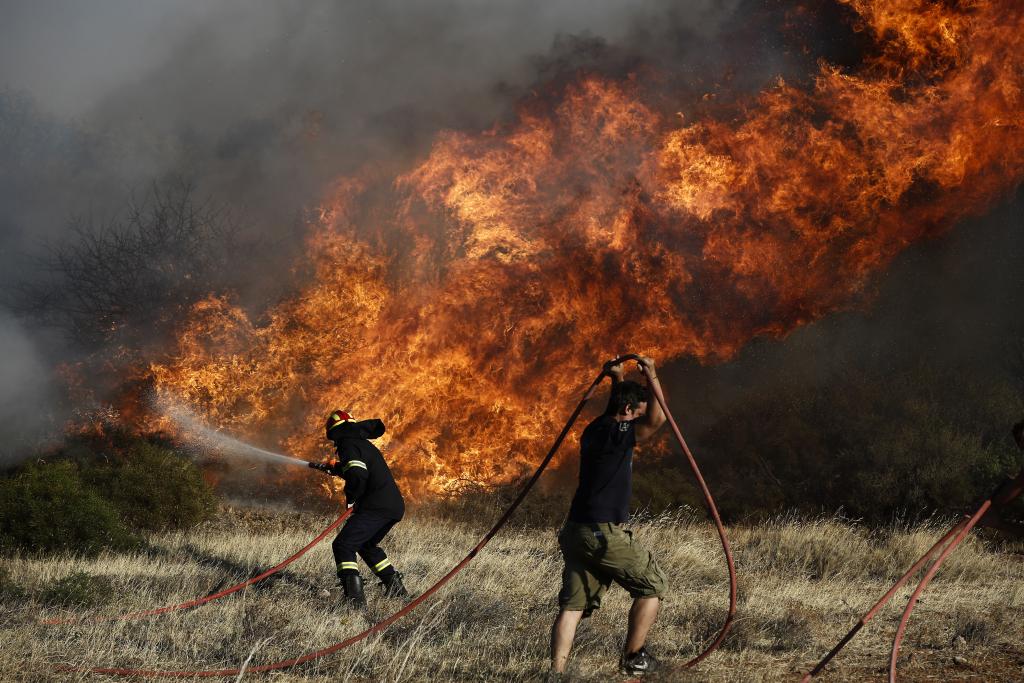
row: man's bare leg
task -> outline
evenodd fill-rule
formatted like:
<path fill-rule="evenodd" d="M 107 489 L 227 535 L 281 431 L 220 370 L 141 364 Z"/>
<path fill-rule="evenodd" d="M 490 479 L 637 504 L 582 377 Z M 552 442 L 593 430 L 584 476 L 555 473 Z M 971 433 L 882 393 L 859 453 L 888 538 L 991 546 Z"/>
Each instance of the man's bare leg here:
<path fill-rule="evenodd" d="M 656 619 L 660 605 L 660 598 L 654 596 L 635 598 L 629 613 L 628 627 L 625 650 L 625 654 L 634 654 L 644 646 L 649 631 Z"/>
<path fill-rule="evenodd" d="M 582 616 L 582 610 L 561 610 L 556 618 L 552 627 L 551 642 L 552 671 L 559 673 L 564 672 L 577 628 Z"/>

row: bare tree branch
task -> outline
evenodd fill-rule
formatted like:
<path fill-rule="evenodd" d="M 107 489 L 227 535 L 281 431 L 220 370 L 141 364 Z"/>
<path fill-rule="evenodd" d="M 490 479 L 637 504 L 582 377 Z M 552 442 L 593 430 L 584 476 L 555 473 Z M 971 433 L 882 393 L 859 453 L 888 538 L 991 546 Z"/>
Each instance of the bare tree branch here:
<path fill-rule="evenodd" d="M 76 343 L 87 349 L 115 342 L 134 348 L 164 334 L 185 316 L 192 303 L 213 291 L 222 291 L 229 286 L 233 262 L 254 250 L 254 243 L 243 241 L 239 226 L 225 208 L 209 201 L 196 201 L 192 184 L 180 182 L 166 188 L 156 184 L 142 201 L 129 201 L 122 215 L 101 225 L 91 218 L 74 220 L 69 226 L 68 237 L 50 246 L 37 267 L 48 276 L 40 283 L 25 284 L 18 289 L 13 304 L 19 313 L 64 330 Z"/>

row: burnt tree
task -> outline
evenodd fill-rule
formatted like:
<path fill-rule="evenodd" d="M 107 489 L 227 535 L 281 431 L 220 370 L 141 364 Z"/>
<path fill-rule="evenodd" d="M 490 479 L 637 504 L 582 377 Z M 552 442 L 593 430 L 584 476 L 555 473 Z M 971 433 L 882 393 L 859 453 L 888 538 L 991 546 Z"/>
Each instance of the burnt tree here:
<path fill-rule="evenodd" d="M 252 253 L 253 243 L 243 239 L 240 227 L 224 207 L 209 201 L 196 201 L 192 184 L 178 182 L 169 187 L 154 186 L 142 201 L 131 200 L 119 216 L 102 224 L 91 218 L 73 220 L 66 237 L 49 246 L 37 265 L 43 279 L 20 286 L 12 304 L 19 313 L 62 330 L 83 350 L 90 351 L 113 344 L 130 353 L 162 339 L 186 316 L 190 306 L 205 295 L 228 288 L 234 263 Z"/>

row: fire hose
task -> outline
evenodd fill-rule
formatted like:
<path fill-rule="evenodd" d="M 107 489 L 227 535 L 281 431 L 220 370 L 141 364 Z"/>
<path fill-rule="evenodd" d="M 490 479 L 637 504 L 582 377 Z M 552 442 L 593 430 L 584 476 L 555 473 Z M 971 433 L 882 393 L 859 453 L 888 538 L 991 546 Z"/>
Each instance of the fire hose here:
<path fill-rule="evenodd" d="M 340 516 L 305 546 L 281 562 L 265 571 L 242 582 L 203 597 L 172 605 L 114 616 L 104 617 L 100 616 L 83 619 L 76 617 L 64 619 L 50 619 L 40 622 L 47 625 L 61 625 L 79 623 L 86 621 L 94 623 L 112 621 L 126 621 L 197 607 L 227 596 L 263 580 L 280 571 L 301 557 L 342 524 L 352 512 L 351 508 L 345 510 Z"/>
<path fill-rule="evenodd" d="M 970 515 L 965 517 L 957 523 L 914 563 L 851 629 L 818 663 L 812 670 L 803 676 L 802 683 L 809 681 L 820 673 L 827 665 L 892 598 L 900 588 L 938 553 L 934 562 L 927 570 L 911 596 L 901 616 L 891 649 L 888 673 L 889 683 L 896 683 L 896 674 L 898 655 L 910 617 L 921 595 L 944 562 L 975 526 L 980 523 L 989 511 L 1009 503 L 1024 492 L 1024 471 L 1014 479 L 1008 479 Z"/>
<path fill-rule="evenodd" d="M 196 677 L 218 677 L 237 676 L 244 672 L 263 672 L 289 668 L 333 654 L 386 628 L 409 613 L 439 590 L 468 564 L 505 525 L 533 487 L 551 461 L 586 404 L 592 397 L 605 375 L 603 370 L 592 382 L 538 467 L 500 518 L 463 559 L 431 586 L 392 615 L 372 625 L 363 631 L 335 644 L 295 657 L 271 663 L 247 667 L 203 670 L 156 670 L 116 667 L 81 667 L 59 666 L 58 670 L 69 672 L 88 672 L 112 675 L 179 678 Z M 688 667 L 696 665 L 717 648 L 725 638 L 735 613 L 737 593 L 735 568 L 729 544 L 715 503 L 693 456 L 669 410 L 663 394 L 658 387 L 653 392 L 671 427 L 697 480 L 718 532 L 726 559 L 730 586 L 729 608 L 726 619 L 719 633 L 705 650 L 684 665 Z M 626 354 L 611 362 L 615 364 L 630 360 L 637 361 L 650 383 L 650 374 L 636 354 Z M 332 527 L 341 523 L 340 518 Z"/>
<path fill-rule="evenodd" d="M 652 388 L 654 395 L 667 419 L 673 433 L 683 452 L 701 491 L 718 533 L 726 562 L 729 578 L 729 604 L 726 618 L 717 636 L 705 650 L 684 665 L 688 668 L 694 666 L 713 652 L 724 640 L 730 628 L 735 614 L 737 599 L 737 582 L 734 561 L 729 543 L 717 507 L 695 459 L 671 413 L 659 385 L 651 383 L 648 367 L 640 363 L 640 368 L 648 379 L 648 383 Z M 637 356 L 631 354 L 622 358 L 639 361 Z"/>

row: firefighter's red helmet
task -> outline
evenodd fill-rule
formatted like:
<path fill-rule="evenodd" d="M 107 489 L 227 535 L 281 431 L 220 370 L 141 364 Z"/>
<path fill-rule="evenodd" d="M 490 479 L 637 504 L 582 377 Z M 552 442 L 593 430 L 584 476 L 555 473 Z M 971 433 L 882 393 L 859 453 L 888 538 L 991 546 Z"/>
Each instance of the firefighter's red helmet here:
<path fill-rule="evenodd" d="M 327 420 L 326 427 L 326 434 L 328 439 L 330 439 L 330 434 L 333 429 L 343 424 L 355 421 L 353 416 L 348 412 L 340 409 L 332 411 Z"/>

